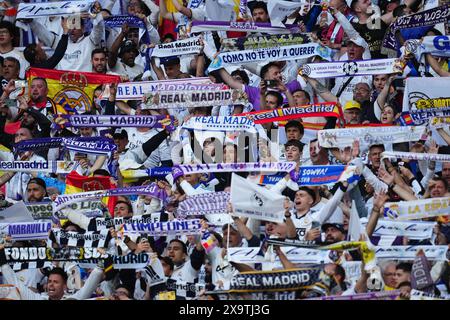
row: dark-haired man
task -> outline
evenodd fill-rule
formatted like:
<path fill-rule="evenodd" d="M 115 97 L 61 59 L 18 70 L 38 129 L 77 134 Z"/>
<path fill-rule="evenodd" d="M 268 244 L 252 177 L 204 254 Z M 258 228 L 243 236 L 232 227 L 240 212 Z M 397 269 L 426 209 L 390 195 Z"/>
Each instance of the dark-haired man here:
<path fill-rule="evenodd" d="M 61 268 L 54 268 L 48 273 L 47 289 L 47 293 L 36 293 L 24 285 L 18 278 L 10 266 L 7 261 L 7 256 L 5 252 L 8 248 L 4 248 L 4 246 L 0 244 L 0 259 L 1 271 L 3 275 L 3 283 L 13 285 L 19 290 L 22 300 L 63 300 L 70 299 L 81 300 L 90 298 L 92 294 L 98 285 L 103 279 L 103 271 L 101 268 L 97 267 L 92 271 L 81 289 L 77 292 L 70 296 L 66 294 L 68 277 L 65 271 Z"/>
<path fill-rule="evenodd" d="M 93 27 L 89 36 L 84 35 L 86 22 L 82 19 L 79 19 L 79 25 L 69 30 L 69 42 L 64 56 L 55 69 L 62 70 L 81 71 L 90 72 L 92 67 L 90 58 L 92 51 L 96 48 L 100 47 L 104 31 L 103 15 L 107 16 L 106 11 L 100 11 L 93 20 Z M 45 45 L 55 49 L 59 41 L 60 37 L 44 27 L 37 19 L 33 19 L 30 25 L 33 32 Z"/>
<path fill-rule="evenodd" d="M 174 239 L 169 242 L 167 249 L 168 257 L 170 257 L 174 265 L 174 269 L 167 282 L 168 289 L 176 291 L 177 300 L 190 300 L 196 296 L 195 287 L 195 279 L 197 278 L 199 269 L 203 263 L 205 253 L 199 240 L 191 254 L 188 260 L 187 247 L 185 243 L 177 239 Z"/>
<path fill-rule="evenodd" d="M 27 201 L 30 202 L 42 202 L 47 195 L 46 186 L 46 184 L 44 180 L 40 178 L 31 178 L 27 185 Z"/>
<path fill-rule="evenodd" d="M 29 63 L 25 59 L 24 55 L 19 49 L 14 47 L 13 43 L 15 31 L 15 26 L 11 22 L 7 21 L 0 21 L 0 57 L 4 58 L 11 57 L 15 59 L 20 62 L 20 77 L 25 79 L 25 70 L 29 67 Z"/>
<path fill-rule="evenodd" d="M 271 80 L 276 82 L 272 88 L 280 92 L 292 92 L 298 89 L 302 88 L 296 79 L 286 84 L 283 83 L 283 79 L 280 66 L 274 62 L 270 62 L 262 67 L 260 73 L 261 81 Z M 260 98 L 261 94 L 260 92 L 260 88 L 246 85 L 243 85 L 242 82 L 236 80 L 223 68 L 218 71 L 220 75 L 226 84 L 228 84 L 231 88 L 245 91 L 249 99 L 249 102 L 253 104 L 255 110 L 260 110 Z M 285 101 L 288 99 L 286 97 Z"/>

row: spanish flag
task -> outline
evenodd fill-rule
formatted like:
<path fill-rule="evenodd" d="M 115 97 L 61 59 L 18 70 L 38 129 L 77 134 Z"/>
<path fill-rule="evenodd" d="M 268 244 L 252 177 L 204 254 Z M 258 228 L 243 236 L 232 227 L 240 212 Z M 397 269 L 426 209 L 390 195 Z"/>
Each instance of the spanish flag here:
<path fill-rule="evenodd" d="M 48 86 L 48 98 L 52 99 L 54 103 L 54 114 L 80 114 L 88 112 L 93 108 L 94 93 L 97 88 L 101 88 L 103 84 L 120 83 L 120 77 L 115 75 L 106 75 L 94 73 L 44 69 L 36 68 L 29 68 L 26 74 L 29 86 L 31 88 L 31 81 L 37 77 L 45 78 Z"/>
<path fill-rule="evenodd" d="M 65 194 L 70 194 L 86 192 L 100 190 L 104 190 L 115 189 L 116 185 L 111 182 L 110 177 L 104 176 L 95 176 L 88 177 L 79 175 L 76 171 L 72 171 L 67 175 L 66 180 L 66 187 Z M 115 215 L 114 214 L 114 207 L 118 197 L 107 197 L 102 200 L 107 206 L 111 216 Z"/>

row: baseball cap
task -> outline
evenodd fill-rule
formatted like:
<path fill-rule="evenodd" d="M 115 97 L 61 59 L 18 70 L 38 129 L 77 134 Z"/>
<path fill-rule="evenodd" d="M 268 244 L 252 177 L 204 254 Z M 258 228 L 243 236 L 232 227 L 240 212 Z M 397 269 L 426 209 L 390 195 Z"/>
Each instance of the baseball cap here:
<path fill-rule="evenodd" d="M 343 224 L 335 223 L 324 223 L 323 225 L 322 223 L 321 229 L 324 233 L 329 227 L 333 227 L 335 228 L 343 233 L 345 233 L 344 226 Z"/>
<path fill-rule="evenodd" d="M 360 103 L 354 100 L 350 100 L 346 102 L 344 106 L 344 110 L 354 109 L 358 109 L 361 110 L 361 107 Z"/>
<path fill-rule="evenodd" d="M 128 134 L 127 134 L 126 130 L 122 130 L 118 132 L 115 132 L 113 135 L 113 139 L 126 139 L 128 138 Z"/>
<path fill-rule="evenodd" d="M 364 48 L 368 48 L 368 45 L 366 41 L 361 37 L 352 37 L 354 38 L 349 38 L 345 43 L 346 46 L 351 42 L 359 46 Z"/>

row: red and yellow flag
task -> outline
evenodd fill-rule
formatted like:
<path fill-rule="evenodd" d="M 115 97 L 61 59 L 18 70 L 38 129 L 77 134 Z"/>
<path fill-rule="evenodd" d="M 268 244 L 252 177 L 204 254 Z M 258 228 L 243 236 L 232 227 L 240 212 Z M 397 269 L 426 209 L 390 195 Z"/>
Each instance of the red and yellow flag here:
<path fill-rule="evenodd" d="M 104 84 L 119 83 L 121 77 L 114 75 L 106 75 L 94 73 L 44 69 L 36 68 L 30 68 L 27 72 L 27 78 L 30 88 L 32 79 L 38 77 L 45 78 L 48 85 L 48 93 L 47 97 L 53 100 L 54 104 L 54 114 L 81 114 L 89 111 L 93 108 L 94 94 L 95 90 Z"/>
<path fill-rule="evenodd" d="M 95 176 L 88 177 L 79 175 L 76 171 L 72 171 L 67 175 L 66 180 L 66 187 L 65 194 L 70 194 L 86 192 L 100 190 L 104 190 L 115 189 L 116 185 L 112 183 L 110 177 L 104 176 Z M 114 207 L 118 197 L 106 197 L 101 201 L 107 206 L 109 211 L 112 217 L 114 214 Z"/>

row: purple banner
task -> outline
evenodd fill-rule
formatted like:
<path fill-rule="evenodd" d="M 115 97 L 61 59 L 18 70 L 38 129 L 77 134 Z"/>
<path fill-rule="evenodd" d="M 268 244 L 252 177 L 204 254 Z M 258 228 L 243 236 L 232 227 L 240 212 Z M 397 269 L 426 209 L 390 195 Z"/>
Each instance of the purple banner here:
<path fill-rule="evenodd" d="M 397 46 L 397 42 L 395 36 L 396 31 L 403 29 L 410 28 L 429 26 L 433 26 L 439 23 L 446 22 L 450 16 L 450 4 L 446 3 L 448 4 L 441 6 L 428 10 L 405 16 L 400 17 L 392 24 L 390 26 L 383 40 L 383 47 L 389 49 L 396 50 Z"/>

